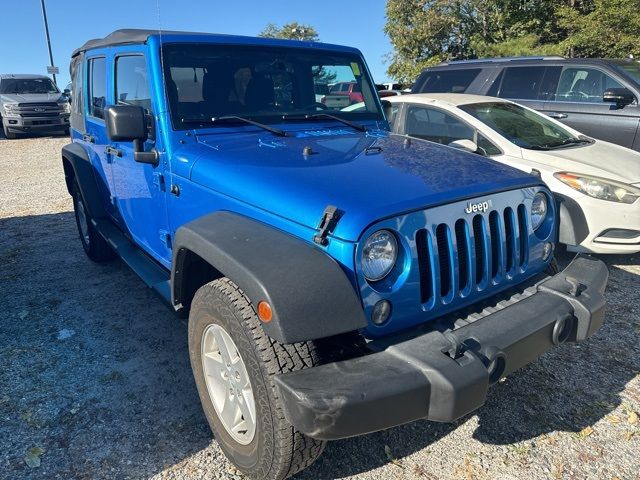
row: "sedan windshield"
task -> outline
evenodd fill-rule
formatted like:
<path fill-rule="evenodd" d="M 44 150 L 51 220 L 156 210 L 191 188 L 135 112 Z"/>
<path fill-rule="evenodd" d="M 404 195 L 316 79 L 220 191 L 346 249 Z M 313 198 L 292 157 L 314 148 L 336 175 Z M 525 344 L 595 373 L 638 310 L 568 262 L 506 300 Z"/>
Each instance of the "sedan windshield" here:
<path fill-rule="evenodd" d="M 281 123 L 310 119 L 318 113 L 327 113 L 350 121 L 383 120 L 378 101 L 362 60 L 358 55 L 319 49 L 287 48 L 260 46 L 198 45 L 170 44 L 162 48 L 167 92 L 174 128 L 179 129 L 229 124 L 231 116 L 245 124 L 247 119 L 264 123 Z M 342 110 L 360 101 L 364 106 L 355 111 Z M 341 88 L 345 85 L 354 87 Z"/>
<path fill-rule="evenodd" d="M 458 107 L 468 113 L 488 126 L 516 145 L 526 149 L 547 150 L 576 144 L 591 143 L 586 137 L 578 138 L 540 114 L 533 112 L 515 104 L 500 102 L 489 102 L 464 105 Z"/>
<path fill-rule="evenodd" d="M 61 92 L 58 89 L 49 78 L 34 78 L 28 79 L 10 78 L 2 80 L 0 87 L 0 93 L 5 94 L 46 94 L 51 93 L 53 94 Z"/>

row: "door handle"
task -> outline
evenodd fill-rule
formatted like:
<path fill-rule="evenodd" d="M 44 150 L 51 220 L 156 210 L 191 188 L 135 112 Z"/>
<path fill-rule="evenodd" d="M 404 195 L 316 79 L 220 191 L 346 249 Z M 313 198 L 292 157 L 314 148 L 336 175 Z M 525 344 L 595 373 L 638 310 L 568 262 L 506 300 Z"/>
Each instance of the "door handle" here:
<path fill-rule="evenodd" d="M 122 157 L 123 155 L 123 151 L 114 147 L 109 145 L 105 147 L 105 152 L 106 154 L 118 157 Z"/>
<path fill-rule="evenodd" d="M 82 140 L 89 143 L 95 143 L 95 137 L 89 134 L 83 134 L 82 136 Z"/>
<path fill-rule="evenodd" d="M 548 117 L 556 119 L 563 119 L 568 117 L 568 115 L 564 113 L 554 112 L 548 112 L 547 115 Z"/>

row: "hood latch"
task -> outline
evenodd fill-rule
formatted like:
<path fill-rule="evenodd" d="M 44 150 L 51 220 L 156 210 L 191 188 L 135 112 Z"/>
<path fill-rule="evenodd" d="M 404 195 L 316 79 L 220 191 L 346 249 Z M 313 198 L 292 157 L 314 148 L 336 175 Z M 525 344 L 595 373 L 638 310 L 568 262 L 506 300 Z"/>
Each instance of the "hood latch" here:
<path fill-rule="evenodd" d="M 327 236 L 334 231 L 340 217 L 340 212 L 334 205 L 328 205 L 324 211 L 321 219 L 317 227 L 320 231 L 313 237 L 314 243 L 324 246 L 328 245 L 328 241 Z"/>

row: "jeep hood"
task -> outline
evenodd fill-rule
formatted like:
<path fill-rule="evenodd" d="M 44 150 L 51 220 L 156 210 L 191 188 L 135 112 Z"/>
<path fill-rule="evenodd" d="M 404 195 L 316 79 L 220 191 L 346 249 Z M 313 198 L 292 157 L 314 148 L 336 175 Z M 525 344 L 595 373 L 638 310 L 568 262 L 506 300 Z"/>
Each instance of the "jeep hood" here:
<path fill-rule="evenodd" d="M 61 103 L 65 100 L 63 94 L 59 93 L 51 93 L 47 94 L 0 94 L 0 103 L 29 103 L 52 102 L 56 102 Z"/>
<path fill-rule="evenodd" d="M 316 229 L 326 205 L 334 205 L 343 213 L 333 235 L 345 240 L 356 241 L 366 227 L 378 220 L 411 211 L 468 198 L 483 197 L 495 192 L 540 184 L 539 178 L 479 156 L 418 139 L 406 144 L 404 137 L 376 131 L 365 134 L 349 130 L 328 129 L 321 131 L 294 132 L 291 137 L 277 137 L 267 133 L 198 135 L 197 157 L 187 171 L 179 172 L 194 182 L 298 223 Z M 313 153 L 304 156 L 305 149 Z"/>

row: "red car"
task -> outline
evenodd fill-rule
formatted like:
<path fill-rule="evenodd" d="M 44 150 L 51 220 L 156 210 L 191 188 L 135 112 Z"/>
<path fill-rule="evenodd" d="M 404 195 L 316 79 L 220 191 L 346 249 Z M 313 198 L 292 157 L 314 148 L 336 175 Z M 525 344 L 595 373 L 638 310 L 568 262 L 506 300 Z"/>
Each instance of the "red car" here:
<path fill-rule="evenodd" d="M 364 99 L 359 86 L 356 82 L 340 82 L 335 84 L 330 87 L 330 95 L 348 95 L 351 104 L 362 102 L 364 101 Z"/>

